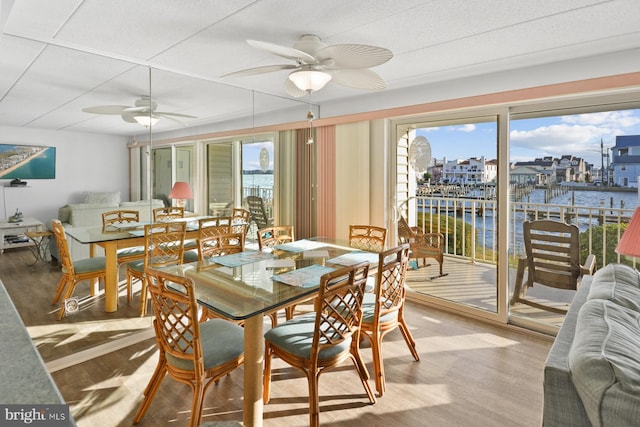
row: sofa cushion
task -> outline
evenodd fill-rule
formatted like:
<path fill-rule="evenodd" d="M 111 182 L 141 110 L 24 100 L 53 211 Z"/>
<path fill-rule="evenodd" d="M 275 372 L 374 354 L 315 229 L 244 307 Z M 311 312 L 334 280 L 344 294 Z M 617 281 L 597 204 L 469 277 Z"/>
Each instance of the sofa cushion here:
<path fill-rule="evenodd" d="M 71 213 L 71 209 L 70 205 L 66 205 L 60 208 L 59 207 L 58 215 L 58 219 L 63 223 L 68 223 L 70 218 Z"/>
<path fill-rule="evenodd" d="M 591 423 L 595 426 L 636 425 L 640 417 L 640 313 L 626 308 L 611 301 L 594 299 L 586 302 L 580 310 L 573 344 L 569 353 L 569 364 L 572 380 L 579 394 Z"/>
<path fill-rule="evenodd" d="M 82 203 L 111 203 L 120 204 L 121 200 L 120 192 L 84 192 L 82 198 Z"/>
<path fill-rule="evenodd" d="M 600 299 L 609 300 L 624 307 L 640 312 L 640 272 L 632 267 L 621 264 L 610 264 L 595 272 L 588 299 Z"/>

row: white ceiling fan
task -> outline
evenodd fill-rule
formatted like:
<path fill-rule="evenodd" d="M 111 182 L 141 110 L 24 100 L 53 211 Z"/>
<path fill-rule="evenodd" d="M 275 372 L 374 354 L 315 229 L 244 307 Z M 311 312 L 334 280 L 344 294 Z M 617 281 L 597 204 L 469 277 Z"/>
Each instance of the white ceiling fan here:
<path fill-rule="evenodd" d="M 393 56 L 392 52 L 385 48 L 373 46 L 356 44 L 325 45 L 317 35 L 303 35 L 292 47 L 288 47 L 266 42 L 251 40 L 247 40 L 248 44 L 254 47 L 294 61 L 296 64 L 281 64 L 264 66 L 237 71 L 227 74 L 221 77 L 232 77 L 247 76 L 286 70 L 291 70 L 285 84 L 285 89 L 291 96 L 301 97 L 311 92 L 321 89 L 329 81 L 343 86 L 360 89 L 377 90 L 386 88 L 386 82 L 381 76 L 368 68 L 383 64 L 390 60 Z"/>
<path fill-rule="evenodd" d="M 178 118 L 198 118 L 194 116 L 183 114 L 157 111 L 157 103 L 148 96 L 143 95 L 135 101 L 134 106 L 116 105 L 106 105 L 83 108 L 82 111 L 93 114 L 112 115 L 120 115 L 125 122 L 132 123 L 138 123 L 147 126 L 155 124 L 160 118 L 166 118 L 177 122 L 182 123 Z"/>

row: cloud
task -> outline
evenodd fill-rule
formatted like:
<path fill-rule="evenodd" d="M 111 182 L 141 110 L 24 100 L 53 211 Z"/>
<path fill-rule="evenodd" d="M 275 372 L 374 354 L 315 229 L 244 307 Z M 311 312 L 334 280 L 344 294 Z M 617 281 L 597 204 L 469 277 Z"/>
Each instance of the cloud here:
<path fill-rule="evenodd" d="M 474 124 L 465 124 L 461 126 L 454 126 L 450 128 L 450 131 L 457 132 L 463 132 L 468 133 L 472 132 L 476 130 L 476 125 Z"/>

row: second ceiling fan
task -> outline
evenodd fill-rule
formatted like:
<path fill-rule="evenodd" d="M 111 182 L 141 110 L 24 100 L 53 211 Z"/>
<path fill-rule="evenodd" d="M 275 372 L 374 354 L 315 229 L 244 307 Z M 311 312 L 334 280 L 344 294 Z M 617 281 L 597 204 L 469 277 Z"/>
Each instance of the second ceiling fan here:
<path fill-rule="evenodd" d="M 238 71 L 227 74 L 221 77 L 232 77 L 247 76 L 286 70 L 291 70 L 285 84 L 285 89 L 291 96 L 301 97 L 309 93 L 320 89 L 330 81 L 343 86 L 360 89 L 373 90 L 378 90 L 386 88 L 386 82 L 381 76 L 368 68 L 383 64 L 390 60 L 393 56 L 392 52 L 386 48 L 357 44 L 347 44 L 325 45 L 317 35 L 304 35 L 291 47 L 283 46 L 267 42 L 252 40 L 246 40 L 249 45 L 287 59 L 293 60 L 296 64 L 280 64 L 257 67 Z"/>
<path fill-rule="evenodd" d="M 198 118 L 190 115 L 177 113 L 157 111 L 157 103 L 148 96 L 144 95 L 135 101 L 134 106 L 118 105 L 106 105 L 83 108 L 82 111 L 93 114 L 110 115 L 120 115 L 125 122 L 132 123 L 139 123 L 145 126 L 149 126 L 149 124 L 155 124 L 159 118 L 166 118 L 177 122 L 182 123 L 178 118 Z"/>

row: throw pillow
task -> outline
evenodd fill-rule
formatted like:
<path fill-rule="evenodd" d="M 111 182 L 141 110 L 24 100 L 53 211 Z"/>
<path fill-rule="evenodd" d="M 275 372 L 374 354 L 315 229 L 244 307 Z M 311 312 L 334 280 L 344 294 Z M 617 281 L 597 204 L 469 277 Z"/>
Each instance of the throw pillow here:
<path fill-rule="evenodd" d="M 85 192 L 82 199 L 82 203 L 112 203 L 119 204 L 121 200 L 120 192 Z"/>

